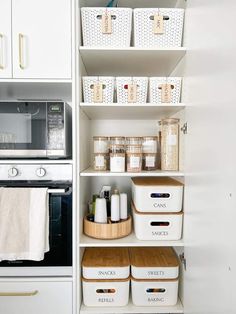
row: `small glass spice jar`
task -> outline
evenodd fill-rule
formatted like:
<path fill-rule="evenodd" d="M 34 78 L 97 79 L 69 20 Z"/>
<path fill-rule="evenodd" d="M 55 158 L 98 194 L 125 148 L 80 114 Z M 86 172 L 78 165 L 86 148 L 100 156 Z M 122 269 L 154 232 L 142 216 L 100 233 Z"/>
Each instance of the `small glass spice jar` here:
<path fill-rule="evenodd" d="M 126 153 L 127 155 L 127 172 L 141 172 L 142 168 L 142 146 L 140 145 L 129 145 L 128 144 Z"/>
<path fill-rule="evenodd" d="M 146 136 L 142 138 L 142 147 L 143 153 L 157 153 L 158 149 L 158 137 L 156 136 Z"/>
<path fill-rule="evenodd" d="M 109 160 L 109 156 L 108 154 L 100 153 L 95 153 L 94 156 L 93 165 L 93 169 L 96 171 L 107 171 L 108 169 Z"/>
<path fill-rule="evenodd" d="M 125 145 L 125 137 L 119 136 L 113 136 L 111 137 L 110 138 L 110 144 L 113 145 Z"/>
<path fill-rule="evenodd" d="M 170 170 L 177 171 L 179 168 L 179 119 L 171 118 L 167 119 L 162 119 L 159 123 L 161 127 L 161 169 L 164 170 Z"/>
<path fill-rule="evenodd" d="M 126 137 L 126 145 L 142 145 L 142 137 Z"/>
<path fill-rule="evenodd" d="M 104 153 L 102 154 L 108 153 L 109 146 L 108 143 L 108 137 L 102 136 L 94 136 L 93 139 L 94 147 L 94 151 L 95 155 L 97 153 Z"/>
<path fill-rule="evenodd" d="M 110 171 L 113 172 L 125 172 L 125 146 L 123 145 L 117 145 L 111 144 L 110 147 Z"/>

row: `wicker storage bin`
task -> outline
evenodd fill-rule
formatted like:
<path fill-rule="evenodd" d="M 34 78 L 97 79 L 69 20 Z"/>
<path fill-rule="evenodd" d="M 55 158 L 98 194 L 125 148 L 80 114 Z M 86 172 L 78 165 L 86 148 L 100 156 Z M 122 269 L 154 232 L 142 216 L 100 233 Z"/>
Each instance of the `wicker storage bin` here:
<path fill-rule="evenodd" d="M 149 94 L 150 102 L 153 103 L 180 103 L 181 93 L 182 78 L 180 77 L 150 77 L 149 82 Z M 165 84 L 170 85 L 170 93 L 166 95 L 165 92 Z"/>
<path fill-rule="evenodd" d="M 87 76 L 82 78 L 83 82 L 83 94 L 84 102 L 91 103 L 95 102 L 102 103 L 112 103 L 114 99 L 114 92 L 115 78 L 113 77 L 108 77 L 102 76 L 98 77 L 94 76 Z M 95 92 L 96 86 L 96 84 L 102 84 L 101 90 L 102 88 L 101 94 L 96 98 Z"/>
<path fill-rule="evenodd" d="M 134 9 L 134 45 L 137 47 L 180 47 L 182 43 L 183 22 L 184 18 L 184 9 L 179 9 L 169 8 L 167 9 L 163 8 L 159 9 L 155 8 L 146 8 L 144 9 Z M 157 25 L 157 18 L 159 16 L 163 18 L 162 27 L 158 28 L 154 26 Z"/>
<path fill-rule="evenodd" d="M 83 45 L 96 47 L 100 46 L 119 47 L 129 47 L 131 39 L 132 13 L 132 9 L 128 8 L 115 8 L 93 7 L 85 7 L 81 9 L 82 20 L 83 40 Z M 104 20 L 106 20 L 108 27 L 104 29 Z"/>
<path fill-rule="evenodd" d="M 134 102 L 139 103 L 146 103 L 147 99 L 148 83 L 148 78 L 146 77 L 118 77 L 116 78 L 117 98 L 117 102 L 120 103 L 130 103 Z M 129 87 L 131 86 L 133 85 L 135 89 L 134 91 L 134 95 L 130 95 L 130 92 Z"/>

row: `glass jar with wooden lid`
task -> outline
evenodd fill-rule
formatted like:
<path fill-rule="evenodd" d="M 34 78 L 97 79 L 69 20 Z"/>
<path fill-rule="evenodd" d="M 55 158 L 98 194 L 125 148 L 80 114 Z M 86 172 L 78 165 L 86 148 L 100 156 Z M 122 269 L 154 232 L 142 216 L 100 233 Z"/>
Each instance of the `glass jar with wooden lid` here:
<path fill-rule="evenodd" d="M 142 146 L 140 145 L 128 145 L 127 148 L 126 152 L 127 158 L 127 172 L 141 172 L 142 168 Z"/>
<path fill-rule="evenodd" d="M 110 138 L 103 136 L 94 136 L 93 138 L 94 148 L 94 152 L 95 154 L 100 153 L 104 153 L 102 154 L 108 153 L 109 145 L 108 139 Z"/>

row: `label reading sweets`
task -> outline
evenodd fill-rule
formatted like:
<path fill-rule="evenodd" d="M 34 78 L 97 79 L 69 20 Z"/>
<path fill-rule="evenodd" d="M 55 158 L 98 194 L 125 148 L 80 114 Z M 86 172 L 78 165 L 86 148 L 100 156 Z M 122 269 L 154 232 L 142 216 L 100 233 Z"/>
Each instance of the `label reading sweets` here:
<path fill-rule="evenodd" d="M 153 30 L 154 34 L 163 34 L 164 32 L 164 21 L 163 16 L 159 15 L 160 14 L 155 14 L 154 17 L 154 25 Z"/>
<path fill-rule="evenodd" d="M 104 102 L 103 101 L 103 87 L 102 83 L 96 83 L 94 84 L 93 95 L 93 102 L 98 103 Z"/>
<path fill-rule="evenodd" d="M 132 84 L 128 84 L 128 101 L 129 103 L 133 103 L 137 102 L 137 84 L 133 83 Z"/>
<path fill-rule="evenodd" d="M 111 14 L 106 11 L 102 16 L 102 33 L 105 34 L 111 34 L 112 32 L 112 19 Z"/>
<path fill-rule="evenodd" d="M 167 84 L 162 84 L 161 87 L 161 102 L 166 103 L 170 103 L 171 101 L 171 84 L 169 84 L 165 83 Z"/>

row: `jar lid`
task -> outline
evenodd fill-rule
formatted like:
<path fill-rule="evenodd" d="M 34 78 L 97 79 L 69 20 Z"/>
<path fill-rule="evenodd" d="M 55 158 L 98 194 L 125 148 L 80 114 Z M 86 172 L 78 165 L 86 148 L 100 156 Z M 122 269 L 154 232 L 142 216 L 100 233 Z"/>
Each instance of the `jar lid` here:
<path fill-rule="evenodd" d="M 104 140 L 108 140 L 108 137 L 102 136 L 95 136 L 94 135 L 93 140 L 100 140 L 98 139 Z"/>
<path fill-rule="evenodd" d="M 143 139 L 148 140 L 154 140 L 158 141 L 158 136 L 143 136 Z"/>
<path fill-rule="evenodd" d="M 141 141 L 142 137 L 138 136 L 129 136 L 131 137 L 126 137 L 126 139 L 140 139 Z"/>
<path fill-rule="evenodd" d="M 125 137 L 121 136 L 112 136 L 111 135 L 110 140 L 116 139 L 120 139 L 125 140 Z"/>
<path fill-rule="evenodd" d="M 126 145 L 121 144 L 110 144 L 110 148 L 123 148 L 124 150 L 125 146 Z"/>
<path fill-rule="evenodd" d="M 181 120 L 180 119 L 174 118 L 169 118 L 165 119 L 161 119 L 163 120 L 159 121 L 159 124 L 164 123 L 177 123 Z"/>

